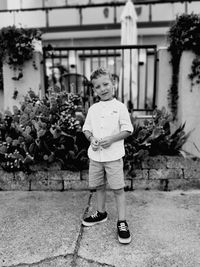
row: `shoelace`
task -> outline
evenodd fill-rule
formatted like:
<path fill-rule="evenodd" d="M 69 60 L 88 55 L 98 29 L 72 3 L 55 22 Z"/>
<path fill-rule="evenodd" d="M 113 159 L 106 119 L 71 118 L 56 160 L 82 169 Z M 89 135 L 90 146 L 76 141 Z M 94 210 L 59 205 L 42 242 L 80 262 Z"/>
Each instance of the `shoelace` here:
<path fill-rule="evenodd" d="M 98 212 L 96 211 L 95 213 L 90 216 L 93 218 L 99 217 L 98 216 Z"/>
<path fill-rule="evenodd" d="M 127 225 L 126 227 L 125 223 L 120 223 L 120 225 L 118 227 L 120 231 L 127 231 Z"/>

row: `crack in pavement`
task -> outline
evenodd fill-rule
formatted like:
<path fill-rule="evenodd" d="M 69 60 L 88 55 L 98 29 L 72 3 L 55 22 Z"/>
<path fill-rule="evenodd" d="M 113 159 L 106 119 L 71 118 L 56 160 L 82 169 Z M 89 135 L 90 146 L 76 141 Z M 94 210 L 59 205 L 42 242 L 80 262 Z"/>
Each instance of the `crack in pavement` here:
<path fill-rule="evenodd" d="M 105 263 L 103 263 L 90 259 L 85 258 L 78 255 L 78 250 L 79 252 L 80 245 L 84 231 L 84 227 L 81 223 L 81 225 L 78 237 L 76 243 L 75 249 L 74 250 L 72 263 L 71 267 L 78 267 L 83 265 L 78 265 L 77 262 L 80 259 L 85 261 L 90 264 L 95 264 L 96 267 L 102 267 L 100 266 L 111 267 L 115 267 L 114 265 L 110 265 Z M 89 209 L 91 205 L 91 201 L 93 194 L 93 193 L 91 190 L 89 197 L 87 205 L 83 214 L 82 218 L 84 218 L 86 214 L 87 214 Z"/>
<path fill-rule="evenodd" d="M 91 266 L 98 267 L 104 266 L 107 267 L 117 267 L 115 265 L 111 265 L 109 264 L 103 263 L 90 259 L 85 258 L 80 256 L 78 256 L 77 259 L 81 259 L 85 261 L 86 261 L 91 264 L 96 264 Z M 76 265 L 79 266 L 81 265 Z"/>
<path fill-rule="evenodd" d="M 84 228 L 82 224 L 81 224 L 79 233 L 76 243 L 73 255 L 73 259 L 71 265 L 71 267 L 75 267 L 77 266 L 76 262 L 78 257 L 78 253 L 80 246 L 80 244 L 84 230 Z M 91 201 L 93 194 L 91 191 L 88 199 L 88 202 L 82 217 L 83 219 L 88 212 L 91 202 Z"/>
<path fill-rule="evenodd" d="M 49 262 L 49 263 L 62 258 L 65 259 L 68 257 L 73 257 L 73 254 L 71 253 L 67 254 L 63 254 L 62 256 L 62 254 L 57 256 L 51 257 L 46 258 L 41 260 L 37 262 L 29 263 L 22 263 L 11 265 L 5 265 L 1 267 L 24 267 L 39 266 L 41 264 Z"/>
<path fill-rule="evenodd" d="M 77 260 L 80 259 L 85 261 L 89 263 L 90 264 L 95 264 L 97 267 L 100 266 L 114 267 L 113 265 L 105 264 L 107 263 L 102 263 L 95 261 L 91 259 L 84 258 L 78 255 L 78 250 L 79 252 L 80 245 L 84 231 L 84 228 L 82 224 L 81 224 L 78 236 L 73 253 L 65 254 L 52 257 L 49 257 L 41 260 L 37 262 L 29 263 L 22 263 L 11 265 L 5 265 L 1 267 L 27 267 L 38 266 L 49 263 L 50 264 L 54 262 L 55 261 L 62 259 L 72 258 L 72 259 L 70 266 L 72 267 L 76 267 L 80 265 L 77 265 Z M 86 214 L 87 214 L 90 207 L 91 201 L 93 194 L 93 192 L 91 191 L 89 196 L 87 205 L 84 211 L 82 218 L 84 218 Z"/>

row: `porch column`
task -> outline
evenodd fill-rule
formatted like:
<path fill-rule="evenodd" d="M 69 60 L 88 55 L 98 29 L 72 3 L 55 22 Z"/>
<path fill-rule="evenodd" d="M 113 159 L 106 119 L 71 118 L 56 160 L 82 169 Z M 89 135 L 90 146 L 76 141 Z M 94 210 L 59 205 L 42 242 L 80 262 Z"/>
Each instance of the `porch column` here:
<path fill-rule="evenodd" d="M 18 71 L 19 70 L 15 71 L 7 64 L 3 64 L 3 82 L 4 86 L 3 95 L 4 111 L 7 110 L 13 111 L 13 107 L 14 105 L 18 107 L 22 106 L 21 105 L 20 103 L 24 100 L 24 97 L 30 89 L 35 92 L 36 95 L 39 95 L 40 99 L 44 94 L 44 77 L 43 73 L 42 54 L 41 52 L 34 52 L 33 59 L 24 63 L 23 68 L 23 76 L 21 79 L 17 80 L 16 79 L 18 76 Z M 34 69 L 33 62 L 34 60 L 35 62 L 35 67 Z M 17 92 L 17 96 L 13 94 Z"/>
<path fill-rule="evenodd" d="M 180 63 L 179 78 L 179 83 L 178 90 L 179 94 L 178 105 L 178 123 L 182 123 L 186 122 L 185 129 L 185 133 L 192 131 L 188 141 L 184 146 L 185 150 L 198 157 L 200 157 L 200 115 L 199 117 L 200 111 L 200 89 L 199 84 L 196 84 L 191 87 L 191 81 L 187 76 L 192 72 L 191 68 L 193 59 L 196 57 L 192 52 L 186 51 L 182 55 Z"/>

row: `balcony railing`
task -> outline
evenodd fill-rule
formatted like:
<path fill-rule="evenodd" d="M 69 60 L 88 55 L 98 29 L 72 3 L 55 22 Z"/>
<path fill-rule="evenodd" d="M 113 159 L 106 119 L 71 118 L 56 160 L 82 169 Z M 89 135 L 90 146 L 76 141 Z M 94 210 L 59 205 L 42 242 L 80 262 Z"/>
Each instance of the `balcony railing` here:
<path fill-rule="evenodd" d="M 65 91 L 79 94 L 82 96 L 84 104 L 90 105 L 97 100 L 90 83 L 90 73 L 99 66 L 103 66 L 109 69 L 112 73 L 115 84 L 115 89 L 113 93 L 115 97 L 119 99 L 127 105 L 130 111 L 152 111 L 155 107 L 156 85 L 157 45 L 124 45 L 122 46 L 73 47 L 44 47 L 43 51 L 44 57 L 45 84 L 46 92 L 51 89 Z"/>
<path fill-rule="evenodd" d="M 96 4 L 89 1 L 90 4 L 69 5 L 69 4 L 57 6 L 49 6 L 47 1 L 39 0 L 34 2 L 34 6 L 30 7 L 27 1 L 20 1 L 21 5 L 20 8 L 0 10 L 1 17 L 0 28 L 5 26 L 12 25 L 27 27 L 35 27 L 39 28 L 44 32 L 74 31 L 104 29 L 120 29 L 120 16 L 126 1 L 121 1 L 101 3 Z M 138 17 L 138 21 L 137 24 L 138 28 L 167 27 L 175 20 L 177 14 L 186 13 L 200 13 L 200 5 L 198 0 L 190 0 L 186 1 L 180 0 L 148 0 L 144 1 L 134 1 Z"/>

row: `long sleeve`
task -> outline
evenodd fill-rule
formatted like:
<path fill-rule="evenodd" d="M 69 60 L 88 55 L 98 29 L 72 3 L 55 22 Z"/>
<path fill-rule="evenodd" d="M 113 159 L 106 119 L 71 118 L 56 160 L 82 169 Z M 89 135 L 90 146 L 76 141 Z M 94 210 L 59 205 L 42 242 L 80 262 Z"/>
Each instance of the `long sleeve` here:
<path fill-rule="evenodd" d="M 83 132 L 86 131 L 86 130 L 91 132 L 92 133 L 93 133 L 92 126 L 91 117 L 90 113 L 91 115 L 91 112 L 89 108 L 84 124 L 82 130 Z"/>
<path fill-rule="evenodd" d="M 125 105 L 121 105 L 120 116 L 119 118 L 120 122 L 120 131 L 128 131 L 132 133 L 133 131 L 133 126 L 130 119 L 130 116 L 127 109 Z"/>

